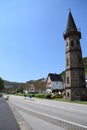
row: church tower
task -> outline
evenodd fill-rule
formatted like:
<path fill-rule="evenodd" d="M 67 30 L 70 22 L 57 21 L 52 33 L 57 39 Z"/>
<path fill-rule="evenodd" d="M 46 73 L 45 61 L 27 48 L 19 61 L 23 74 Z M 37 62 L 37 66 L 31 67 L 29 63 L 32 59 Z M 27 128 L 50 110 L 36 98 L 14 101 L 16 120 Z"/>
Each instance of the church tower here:
<path fill-rule="evenodd" d="M 66 98 L 70 100 L 79 100 L 83 97 L 81 96 L 87 95 L 87 89 L 85 83 L 85 76 L 83 63 L 82 58 L 82 53 L 80 44 L 81 34 L 81 33 L 77 28 L 72 15 L 70 10 L 70 12 L 69 13 L 67 25 L 66 30 L 64 34 L 64 39 L 66 42 L 66 66 L 65 83 L 65 88 Z"/>

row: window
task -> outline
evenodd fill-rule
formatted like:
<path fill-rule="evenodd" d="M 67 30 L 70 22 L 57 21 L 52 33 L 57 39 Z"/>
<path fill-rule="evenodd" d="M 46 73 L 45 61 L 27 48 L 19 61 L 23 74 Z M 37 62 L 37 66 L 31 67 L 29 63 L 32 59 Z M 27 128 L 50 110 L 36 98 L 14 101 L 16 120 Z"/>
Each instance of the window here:
<path fill-rule="evenodd" d="M 69 77 L 67 77 L 67 84 L 69 84 Z"/>
<path fill-rule="evenodd" d="M 78 59 L 79 63 L 82 63 L 82 60 L 80 56 Z"/>
<path fill-rule="evenodd" d="M 71 40 L 71 46 L 74 47 L 74 42 L 75 41 Z"/>
<path fill-rule="evenodd" d="M 81 81 L 84 81 L 85 79 L 85 77 L 81 75 L 80 78 Z"/>
<path fill-rule="evenodd" d="M 67 92 L 67 97 L 69 97 L 69 92 Z"/>
<path fill-rule="evenodd" d="M 69 58 L 68 57 L 66 62 L 68 67 L 69 63 Z"/>
<path fill-rule="evenodd" d="M 68 46 L 68 42 L 67 41 L 66 46 Z"/>
<path fill-rule="evenodd" d="M 77 40 L 77 45 L 79 45 L 79 40 Z"/>

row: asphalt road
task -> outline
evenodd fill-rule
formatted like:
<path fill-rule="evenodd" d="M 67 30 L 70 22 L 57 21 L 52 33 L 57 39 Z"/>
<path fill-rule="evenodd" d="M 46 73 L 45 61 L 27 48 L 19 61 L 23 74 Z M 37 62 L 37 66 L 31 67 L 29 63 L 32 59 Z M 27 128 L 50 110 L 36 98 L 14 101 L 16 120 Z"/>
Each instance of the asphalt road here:
<path fill-rule="evenodd" d="M 0 98 L 0 130 L 20 130 L 19 124 L 17 122 L 9 106 L 5 100 L 1 97 Z"/>
<path fill-rule="evenodd" d="M 33 129 L 33 130 L 37 130 L 41 127 L 40 126 L 44 128 L 46 130 L 47 127 L 45 128 L 42 126 L 48 126 L 50 127 L 50 130 L 51 130 L 51 128 L 55 130 L 58 130 L 59 127 L 59 130 L 70 129 L 75 130 L 87 130 L 87 105 L 83 105 L 77 104 L 67 103 L 55 101 L 50 100 L 36 99 L 37 98 L 32 99 L 21 97 L 11 95 L 10 98 L 9 102 L 15 106 L 18 112 L 22 115 L 23 115 L 24 119 L 29 123 Z M 41 126 L 41 124 L 45 124 L 44 123 L 40 123 L 38 122 L 42 122 L 42 119 L 45 123 L 47 125 L 43 125 Z M 36 129 L 34 129 L 37 127 L 38 125 L 38 128 Z M 36 122 L 37 120 L 37 124 Z M 35 125 L 35 128 L 34 127 Z M 60 128 L 61 126 L 61 129 Z"/>

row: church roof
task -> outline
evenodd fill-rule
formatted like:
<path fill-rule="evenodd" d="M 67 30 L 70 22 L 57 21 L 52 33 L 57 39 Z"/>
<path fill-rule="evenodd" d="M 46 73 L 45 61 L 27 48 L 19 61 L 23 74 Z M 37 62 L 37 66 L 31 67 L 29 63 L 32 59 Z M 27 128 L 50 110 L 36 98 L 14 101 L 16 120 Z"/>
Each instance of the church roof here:
<path fill-rule="evenodd" d="M 67 24 L 66 31 L 77 30 L 77 28 L 74 21 L 71 11 L 70 11 L 68 16 L 68 20 Z"/>

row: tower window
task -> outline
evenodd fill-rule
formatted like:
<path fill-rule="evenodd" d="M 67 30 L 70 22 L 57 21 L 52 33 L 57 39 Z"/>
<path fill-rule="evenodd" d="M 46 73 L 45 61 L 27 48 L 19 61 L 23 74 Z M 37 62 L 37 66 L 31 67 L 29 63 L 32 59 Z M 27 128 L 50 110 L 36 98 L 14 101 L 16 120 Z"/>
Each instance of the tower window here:
<path fill-rule="evenodd" d="M 75 41 L 71 40 L 71 46 L 74 47 L 74 42 Z"/>
<path fill-rule="evenodd" d="M 77 39 L 77 45 L 79 45 L 79 41 Z"/>
<path fill-rule="evenodd" d="M 68 91 L 67 94 L 68 98 L 70 96 Z"/>
<path fill-rule="evenodd" d="M 67 67 L 69 64 L 69 59 L 67 57 Z"/>
<path fill-rule="evenodd" d="M 69 77 L 67 77 L 67 84 L 69 84 Z"/>
<path fill-rule="evenodd" d="M 81 81 L 85 81 L 84 75 L 83 77 L 81 74 L 80 79 Z"/>
<path fill-rule="evenodd" d="M 82 63 L 82 60 L 80 56 L 78 59 L 79 63 Z"/>
<path fill-rule="evenodd" d="M 67 41 L 66 46 L 68 46 L 68 42 Z"/>

